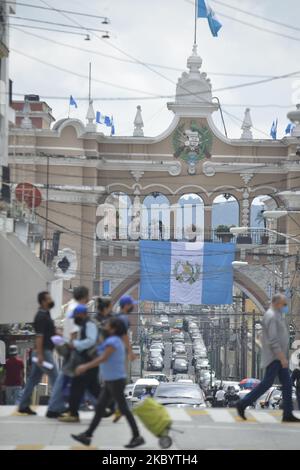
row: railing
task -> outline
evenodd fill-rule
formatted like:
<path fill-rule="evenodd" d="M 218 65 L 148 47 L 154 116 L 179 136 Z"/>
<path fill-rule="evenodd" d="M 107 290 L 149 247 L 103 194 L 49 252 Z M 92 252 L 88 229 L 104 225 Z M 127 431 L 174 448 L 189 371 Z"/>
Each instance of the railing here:
<path fill-rule="evenodd" d="M 285 245 L 286 239 L 279 235 L 270 234 L 266 230 L 262 229 L 249 230 L 249 232 L 245 235 L 234 236 L 228 232 L 221 233 L 216 230 L 204 231 L 194 235 L 193 232 L 185 236 L 177 233 L 177 236 L 170 236 L 169 230 L 160 230 L 156 231 L 144 230 L 140 233 L 139 237 L 132 236 L 129 234 L 127 229 L 123 229 L 116 230 L 115 236 L 108 237 L 110 236 L 104 237 L 100 240 L 113 240 L 122 242 L 131 241 L 147 240 L 182 241 L 190 242 L 197 241 L 202 241 L 218 243 L 225 242 L 232 242 L 241 245 Z"/>

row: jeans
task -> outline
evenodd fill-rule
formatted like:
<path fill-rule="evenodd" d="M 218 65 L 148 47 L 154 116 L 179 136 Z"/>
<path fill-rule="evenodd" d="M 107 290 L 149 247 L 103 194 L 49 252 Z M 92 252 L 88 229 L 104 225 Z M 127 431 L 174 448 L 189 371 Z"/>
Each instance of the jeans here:
<path fill-rule="evenodd" d="M 257 386 L 239 402 L 241 406 L 245 408 L 251 405 L 272 386 L 277 376 L 282 384 L 283 408 L 283 417 L 289 417 L 292 413 L 293 409 L 292 398 L 292 384 L 290 374 L 288 368 L 283 368 L 279 360 L 275 360 L 268 365 L 266 369 L 265 375 L 261 383 Z"/>
<path fill-rule="evenodd" d="M 43 375 L 46 374 L 49 376 L 50 382 L 53 388 L 55 382 L 58 375 L 57 368 L 53 358 L 53 354 L 51 350 L 44 350 L 43 355 L 44 353 L 44 360 L 53 364 L 53 368 L 50 370 L 41 367 L 35 363 L 32 364 L 31 372 L 28 379 L 19 404 L 19 408 L 20 410 L 24 409 L 30 405 L 31 401 L 31 396 L 34 389 L 40 382 Z"/>
<path fill-rule="evenodd" d="M 112 397 L 116 403 L 121 414 L 125 416 L 130 427 L 134 438 L 135 437 L 139 436 L 139 431 L 134 417 L 129 408 L 124 394 L 124 390 L 126 385 L 126 379 L 119 379 L 121 380 L 109 381 L 105 382 L 97 403 L 94 417 L 86 433 L 87 435 L 91 437 L 96 429 L 105 413 L 107 406 L 111 401 Z"/>
<path fill-rule="evenodd" d="M 100 387 L 98 373 L 98 367 L 96 367 L 79 376 L 75 376 L 72 380 L 70 395 L 69 403 L 70 413 L 73 416 L 78 416 L 78 411 L 82 400 L 84 396 L 85 391 L 87 391 L 96 398 L 98 398 L 100 391 Z"/>
<path fill-rule="evenodd" d="M 5 390 L 6 400 L 6 405 L 16 405 L 19 401 L 22 389 L 22 386 L 6 386 Z"/>
<path fill-rule="evenodd" d="M 65 377 L 65 376 L 62 371 L 60 371 L 55 382 L 48 405 L 48 411 L 59 413 L 61 413 L 65 412 L 66 408 L 64 393 Z"/>

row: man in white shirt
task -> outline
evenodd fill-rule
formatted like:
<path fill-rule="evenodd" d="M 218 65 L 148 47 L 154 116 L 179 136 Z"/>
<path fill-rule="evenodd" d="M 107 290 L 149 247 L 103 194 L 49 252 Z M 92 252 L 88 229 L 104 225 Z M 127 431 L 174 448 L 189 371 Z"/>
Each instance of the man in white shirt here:
<path fill-rule="evenodd" d="M 215 397 L 215 401 L 216 407 L 222 407 L 224 406 L 225 390 L 224 392 L 222 385 L 216 393 Z"/>
<path fill-rule="evenodd" d="M 78 325 L 75 324 L 73 316 L 73 312 L 78 305 L 86 305 L 89 299 L 89 293 L 88 289 L 84 286 L 80 286 L 73 289 L 73 298 L 69 303 L 68 308 L 66 312 L 66 317 L 64 321 L 64 337 L 69 341 L 75 340 L 80 329 Z M 66 380 L 66 378 L 62 371 L 60 371 L 52 391 L 48 406 L 48 410 L 46 416 L 49 418 L 57 418 L 61 416 L 66 410 L 65 400 L 63 392 Z"/>

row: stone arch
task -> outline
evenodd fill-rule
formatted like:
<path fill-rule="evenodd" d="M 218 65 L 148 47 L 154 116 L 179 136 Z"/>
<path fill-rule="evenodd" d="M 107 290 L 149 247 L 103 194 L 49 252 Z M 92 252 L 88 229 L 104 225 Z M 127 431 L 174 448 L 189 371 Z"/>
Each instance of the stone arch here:
<path fill-rule="evenodd" d="M 85 132 L 85 127 L 81 120 L 77 119 L 69 118 L 65 118 L 59 120 L 54 124 L 53 129 L 55 132 L 56 130 L 60 137 L 62 132 L 65 128 L 72 127 L 76 130 L 77 138 L 83 137 L 82 136 Z"/>
<path fill-rule="evenodd" d="M 157 239 L 166 240 L 170 239 L 171 228 L 170 215 L 170 202 L 167 196 L 163 193 L 155 191 L 145 196 L 142 202 L 141 227 L 141 237 L 148 239 Z"/>
<path fill-rule="evenodd" d="M 240 203 L 237 197 L 230 192 L 227 192 L 215 195 L 214 199 L 212 201 L 212 219 L 211 226 L 214 231 L 218 225 L 236 226 L 240 226 Z"/>
<path fill-rule="evenodd" d="M 265 292 L 256 284 L 248 278 L 242 273 L 235 269 L 234 274 L 234 282 L 242 291 L 246 293 L 249 298 L 253 301 L 262 312 L 267 308 L 269 304 L 269 300 Z M 139 288 L 140 278 L 140 270 L 137 270 L 136 272 L 127 279 L 126 279 L 115 288 L 111 295 L 112 297 L 113 303 L 116 303 L 121 296 L 132 291 L 132 289 L 136 287 Z"/>

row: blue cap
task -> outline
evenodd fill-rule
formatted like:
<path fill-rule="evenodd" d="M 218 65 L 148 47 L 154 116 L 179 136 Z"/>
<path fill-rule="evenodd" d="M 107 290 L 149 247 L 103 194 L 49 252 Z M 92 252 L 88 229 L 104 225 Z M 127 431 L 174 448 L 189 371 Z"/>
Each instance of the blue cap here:
<path fill-rule="evenodd" d="M 88 313 L 88 309 L 87 309 L 86 305 L 81 304 L 77 306 L 73 311 L 72 318 L 78 314 L 82 314 L 82 313 L 86 314 Z"/>
<path fill-rule="evenodd" d="M 119 301 L 119 305 L 122 309 L 125 305 L 134 305 L 138 303 L 129 295 L 125 295 L 121 297 Z"/>

